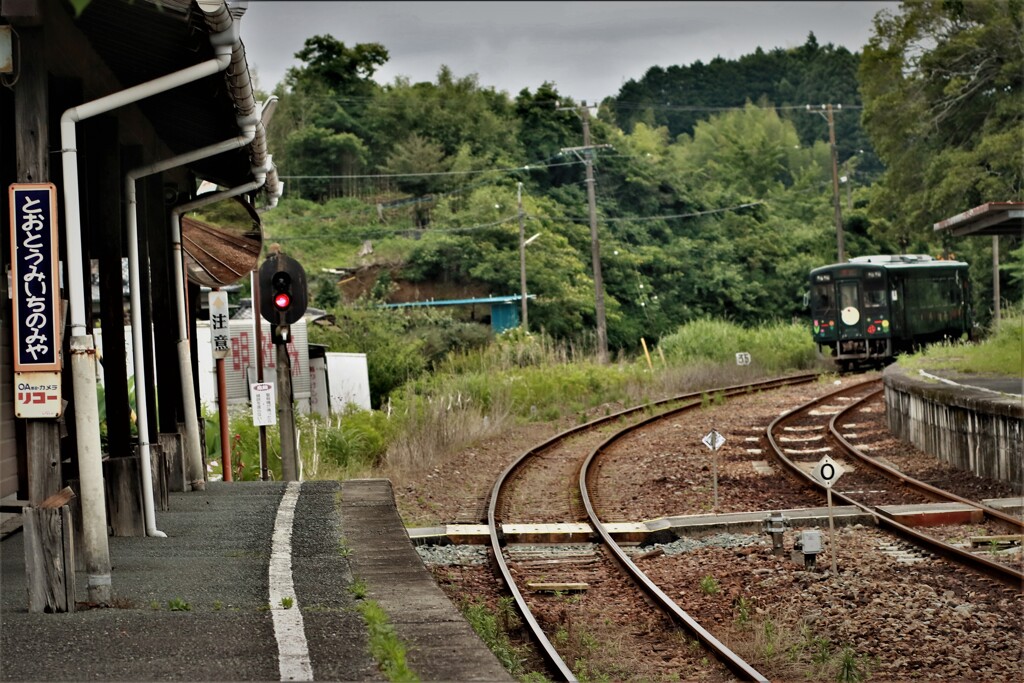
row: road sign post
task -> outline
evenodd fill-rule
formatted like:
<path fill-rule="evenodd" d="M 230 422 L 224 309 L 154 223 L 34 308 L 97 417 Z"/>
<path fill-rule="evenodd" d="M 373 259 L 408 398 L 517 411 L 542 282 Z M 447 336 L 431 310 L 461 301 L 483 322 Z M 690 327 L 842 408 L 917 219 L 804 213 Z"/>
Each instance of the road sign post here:
<path fill-rule="evenodd" d="M 812 471 L 812 476 L 826 488 L 828 510 L 829 516 L 829 540 L 831 559 L 831 569 L 833 574 L 837 574 L 837 543 L 835 535 L 834 519 L 831 490 L 834 483 L 844 472 L 842 466 L 830 457 L 826 455 L 816 464 Z"/>
<path fill-rule="evenodd" d="M 718 502 L 718 460 L 717 453 L 726 440 L 721 434 L 713 429 L 702 438 L 702 442 L 713 452 L 713 512 L 717 512 Z"/>

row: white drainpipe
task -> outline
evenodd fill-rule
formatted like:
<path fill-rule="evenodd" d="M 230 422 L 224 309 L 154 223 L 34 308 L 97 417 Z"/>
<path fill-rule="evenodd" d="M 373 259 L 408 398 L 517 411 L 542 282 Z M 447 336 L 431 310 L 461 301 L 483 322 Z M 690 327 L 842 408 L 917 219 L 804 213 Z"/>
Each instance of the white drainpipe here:
<path fill-rule="evenodd" d="M 111 584 L 100 435 L 94 341 L 86 325 L 86 292 L 82 261 L 81 226 L 76 123 L 223 71 L 231 62 L 234 45 L 240 45 L 237 22 L 232 22 L 225 31 L 209 36 L 217 57 L 201 63 L 69 109 L 62 114 L 60 126 L 64 192 L 68 286 L 71 332 L 71 366 L 78 447 L 78 459 L 83 517 L 83 553 L 88 579 L 89 601 L 108 604 L 111 598 Z"/>
<path fill-rule="evenodd" d="M 140 291 L 140 260 L 138 252 L 138 230 L 136 180 L 228 151 L 242 148 L 252 142 L 256 134 L 256 116 L 240 118 L 238 122 L 243 132 L 236 137 L 130 171 L 125 178 L 126 213 L 128 238 L 131 318 L 136 398 L 141 465 L 144 514 L 147 535 L 161 537 L 167 536 L 156 528 L 152 484 L 151 457 L 147 399 L 148 389 L 144 369 L 143 322 Z M 193 403 L 185 402 L 186 424 L 188 428 L 190 412 L 192 422 L 196 422 L 196 441 L 190 444 L 190 433 L 186 433 L 185 451 L 187 456 L 190 450 L 199 448 L 198 432 L 193 395 Z M 193 489 L 203 490 L 205 482 L 200 471 L 198 486 L 194 476 L 190 474 Z M 187 379 L 190 386 L 192 378 L 191 367 L 189 362 Z M 179 290 L 179 306 L 183 305 L 183 297 Z M 183 284 L 175 282 L 179 289 Z"/>

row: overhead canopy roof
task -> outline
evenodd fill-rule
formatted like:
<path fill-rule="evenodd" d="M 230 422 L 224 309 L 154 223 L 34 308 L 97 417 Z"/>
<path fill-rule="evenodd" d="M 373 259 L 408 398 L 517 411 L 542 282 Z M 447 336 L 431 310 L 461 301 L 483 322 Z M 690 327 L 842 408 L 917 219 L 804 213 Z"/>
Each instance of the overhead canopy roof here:
<path fill-rule="evenodd" d="M 73 23 L 124 89 L 212 59 L 215 55 L 209 39 L 210 31 L 201 12 L 191 0 L 92 0 Z M 238 134 L 235 103 L 226 81 L 224 71 L 142 100 L 137 105 L 165 145 L 176 155 L 228 139 Z M 189 166 L 198 176 L 224 186 L 235 186 L 251 180 L 249 147 L 207 158 Z M 244 73 L 233 73 L 231 78 L 249 80 L 248 65 L 243 62 L 240 70 Z M 228 70 L 238 72 L 238 64 L 232 64 Z"/>
<path fill-rule="evenodd" d="M 1024 228 L 1024 202 L 989 202 L 942 221 L 934 224 L 934 231 L 947 230 L 952 236 L 980 235 L 1020 235 Z"/>

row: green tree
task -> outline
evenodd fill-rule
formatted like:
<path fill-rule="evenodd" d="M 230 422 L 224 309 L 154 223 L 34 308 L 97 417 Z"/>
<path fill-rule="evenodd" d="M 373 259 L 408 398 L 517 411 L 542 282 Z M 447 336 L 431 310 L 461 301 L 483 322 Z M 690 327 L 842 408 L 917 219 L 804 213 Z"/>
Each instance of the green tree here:
<path fill-rule="evenodd" d="M 414 132 L 402 142 L 396 145 L 383 167 L 385 173 L 398 175 L 397 184 L 402 191 L 418 196 L 422 196 L 438 190 L 444 182 L 440 175 L 448 170 L 450 163 L 439 144 Z"/>
<path fill-rule="evenodd" d="M 1024 186 L 1024 2 L 1013 0 L 964 1 L 956 0 L 912 0 L 901 4 L 899 14 L 883 11 L 876 18 L 873 36 L 864 51 L 859 72 L 865 104 L 863 122 L 887 170 L 872 199 L 871 212 L 887 221 L 885 236 L 906 250 L 926 249 L 933 242 L 932 223 L 988 201 L 1020 200 Z"/>
<path fill-rule="evenodd" d="M 371 77 L 388 59 L 388 51 L 378 43 L 359 44 L 352 48 L 328 35 L 317 35 L 306 40 L 303 49 L 294 54 L 304 65 L 288 69 L 285 80 L 274 90 L 280 101 L 268 136 L 269 147 L 275 151 L 277 164 L 283 175 L 352 175 L 362 171 L 367 158 L 365 112 L 368 103 L 380 89 Z M 346 189 L 337 179 L 303 179 L 291 186 L 291 193 L 319 200 L 341 195 Z"/>
<path fill-rule="evenodd" d="M 357 44 L 353 49 L 329 35 L 317 35 L 305 40 L 303 48 L 294 56 L 306 64 L 301 67 L 293 67 L 288 70 L 286 81 L 295 89 L 324 86 L 339 95 L 366 95 L 372 90 L 371 79 L 378 68 L 387 62 L 390 53 L 379 43 Z"/>
<path fill-rule="evenodd" d="M 340 195 L 342 186 L 340 179 L 330 177 L 358 173 L 366 163 L 367 151 L 361 140 L 351 133 L 334 133 L 329 129 L 309 124 L 295 130 L 284 140 L 284 150 L 288 163 L 288 174 L 311 177 L 298 179 L 297 184 L 301 195 L 321 201 Z"/>

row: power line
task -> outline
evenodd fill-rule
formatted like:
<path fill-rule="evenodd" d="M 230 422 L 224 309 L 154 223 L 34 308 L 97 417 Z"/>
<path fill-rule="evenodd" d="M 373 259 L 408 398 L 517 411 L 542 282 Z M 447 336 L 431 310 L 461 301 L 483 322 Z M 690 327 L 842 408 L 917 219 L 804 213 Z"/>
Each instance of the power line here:
<path fill-rule="evenodd" d="M 669 102 L 662 104 L 622 101 L 617 101 L 610 105 L 617 109 L 638 110 L 650 110 L 656 112 L 733 112 L 745 110 L 747 105 L 734 104 L 729 106 L 714 106 L 691 104 L 673 104 Z M 750 105 L 759 110 L 774 110 L 779 112 L 800 111 L 806 108 L 807 104 L 770 104 L 766 105 L 753 103 Z M 864 110 L 863 104 L 842 104 L 842 110 Z"/>
<path fill-rule="evenodd" d="M 354 233 L 397 233 L 416 232 L 423 234 L 430 232 L 442 233 L 474 232 L 500 226 L 518 220 L 518 213 L 489 223 L 458 227 L 433 227 L 421 229 L 413 226 L 405 227 L 380 227 L 372 226 L 344 227 L 345 235 L 334 232 L 321 232 L 314 234 L 283 236 L 277 237 L 265 235 L 264 241 L 288 241 L 314 239 L 335 238 L 346 236 L 350 236 Z M 535 218 L 530 215 L 526 218 Z"/>
<path fill-rule="evenodd" d="M 733 206 L 681 214 L 658 215 L 635 217 L 603 217 L 601 220 L 608 223 L 615 222 L 649 221 L 682 218 L 689 218 L 715 214 L 767 204 L 769 202 L 762 200 Z M 589 221 L 589 218 L 576 217 L 565 219 L 574 222 L 580 222 Z"/>
<path fill-rule="evenodd" d="M 515 167 L 458 171 L 385 174 L 322 175 L 280 175 L 280 179 L 371 179 L 417 177 L 456 176 L 491 173 L 507 173 L 559 167 L 563 166 L 580 165 L 582 160 L 551 164 L 542 162 Z"/>

